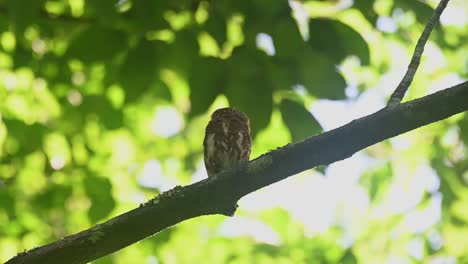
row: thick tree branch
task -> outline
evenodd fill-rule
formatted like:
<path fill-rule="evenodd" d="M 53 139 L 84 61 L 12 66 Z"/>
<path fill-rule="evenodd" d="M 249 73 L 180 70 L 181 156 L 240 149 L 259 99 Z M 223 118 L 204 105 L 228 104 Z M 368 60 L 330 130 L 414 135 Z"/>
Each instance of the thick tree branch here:
<path fill-rule="evenodd" d="M 441 0 L 439 3 L 430 19 L 426 25 L 425 28 L 417 42 L 412 58 L 405 74 L 401 81 L 391 96 L 388 102 L 388 106 L 392 106 L 400 103 L 404 97 L 407 91 L 413 80 L 415 74 L 419 66 L 424 47 L 431 33 L 434 26 L 439 20 L 440 16 L 448 4 L 449 0 Z"/>
<path fill-rule="evenodd" d="M 371 115 L 355 120 L 348 124 L 333 130 L 285 146 L 263 155 L 241 168 L 225 172 L 185 187 L 178 187 L 166 192 L 135 209 L 96 226 L 53 243 L 24 252 L 9 260 L 6 264 L 21 263 L 85 263 L 109 254 L 185 220 L 202 215 L 215 214 L 231 215 L 234 211 L 233 206 L 241 197 L 292 175 L 319 165 L 329 164 L 344 159 L 365 148 L 381 141 L 468 110 L 468 81 L 453 87 L 422 98 L 381 110 Z"/>

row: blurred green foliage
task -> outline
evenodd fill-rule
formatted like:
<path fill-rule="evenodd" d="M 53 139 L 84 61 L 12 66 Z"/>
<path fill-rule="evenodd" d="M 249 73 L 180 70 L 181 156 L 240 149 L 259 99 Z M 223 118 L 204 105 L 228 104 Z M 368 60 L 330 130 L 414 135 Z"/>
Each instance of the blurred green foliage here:
<path fill-rule="evenodd" d="M 254 137 L 253 156 L 323 131 L 321 120 L 335 118 L 333 111 L 321 116 L 308 110 L 317 102 L 330 99 L 357 106 L 365 95 L 376 91 L 384 99 L 398 82 L 410 58 L 414 44 L 432 12 L 435 1 L 400 0 L 388 1 L 355 1 L 354 5 L 344 5 L 339 1 L 227 1 L 176 0 L 172 1 L 114 0 L 0 0 L 0 263 L 24 250 L 51 242 L 122 213 L 177 184 L 188 184 L 205 176 L 202 159 L 203 132 L 210 114 L 216 108 L 231 105 L 247 113 L 250 118 Z M 468 261 L 468 117 L 465 113 L 369 148 L 359 155 L 367 161 L 356 182 L 340 181 L 334 186 L 348 186 L 353 193 L 318 191 L 333 181 L 331 168 L 308 171 L 291 179 L 279 190 L 262 190 L 241 201 L 239 211 L 232 220 L 219 216 L 201 217 L 183 223 L 95 262 L 100 263 L 366 263 L 464 263 Z M 468 26 L 466 20 L 436 28 L 408 97 L 416 98 L 468 75 Z M 467 2 L 453 0 L 446 12 L 468 12 Z M 414 196 L 415 200 L 400 200 L 396 210 L 392 204 L 395 198 Z M 294 192 L 299 195 L 293 204 L 284 203 Z M 273 203 L 257 207 L 251 205 L 265 200 Z M 427 183 L 427 175 L 434 175 L 432 185 Z M 300 187 L 307 193 L 314 196 L 300 196 Z M 434 219 L 429 224 L 416 219 Z M 427 211 L 436 213 L 425 217 Z"/>

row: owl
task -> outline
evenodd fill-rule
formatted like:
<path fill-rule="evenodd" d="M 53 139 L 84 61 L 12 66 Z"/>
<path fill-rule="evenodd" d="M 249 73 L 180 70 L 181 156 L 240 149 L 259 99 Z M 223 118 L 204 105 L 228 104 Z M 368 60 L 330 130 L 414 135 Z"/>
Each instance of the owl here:
<path fill-rule="evenodd" d="M 217 110 L 211 115 L 211 119 L 206 128 L 204 142 L 204 161 L 208 176 L 212 176 L 223 171 L 249 161 L 251 150 L 251 141 L 249 120 L 245 114 L 233 108 L 222 108 Z"/>

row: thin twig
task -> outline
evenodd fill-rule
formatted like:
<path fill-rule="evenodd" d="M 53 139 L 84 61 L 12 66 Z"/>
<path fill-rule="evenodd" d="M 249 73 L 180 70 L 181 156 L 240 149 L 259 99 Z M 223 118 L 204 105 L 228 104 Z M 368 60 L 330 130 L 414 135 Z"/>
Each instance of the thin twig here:
<path fill-rule="evenodd" d="M 417 43 L 411 60 L 407 70 L 403 78 L 391 96 L 388 102 L 387 106 L 391 106 L 399 104 L 402 100 L 413 80 L 415 74 L 418 68 L 424 49 L 424 47 L 433 29 L 435 24 L 439 21 L 440 16 L 448 4 L 449 0 L 441 0 L 435 10 L 432 16 L 426 25 L 424 30 L 419 39 Z"/>

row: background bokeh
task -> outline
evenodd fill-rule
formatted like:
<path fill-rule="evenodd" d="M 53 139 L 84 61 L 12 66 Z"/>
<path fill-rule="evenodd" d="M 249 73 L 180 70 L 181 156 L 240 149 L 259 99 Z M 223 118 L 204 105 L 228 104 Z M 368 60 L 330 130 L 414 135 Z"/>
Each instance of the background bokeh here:
<path fill-rule="evenodd" d="M 214 1 L 184 0 L 163 1 L 123 0 L 0 0 L 0 263 L 24 250 L 46 244 L 130 210 L 165 190 L 206 178 L 202 149 L 204 130 L 212 110 L 230 105 L 248 113 L 254 138 L 252 159 L 272 149 L 339 126 L 380 109 L 405 72 L 415 44 L 438 1 L 397 0 L 317 1 L 218 0 Z M 99 260 L 94 263 L 459 263 L 468 263 L 468 116 L 464 113 L 377 144 L 341 162 L 307 171 L 244 197 L 234 217 L 206 216 L 184 222 Z M 427 44 L 421 66 L 405 100 L 414 99 L 461 82 L 468 77 L 468 1 L 452 0 Z"/>

